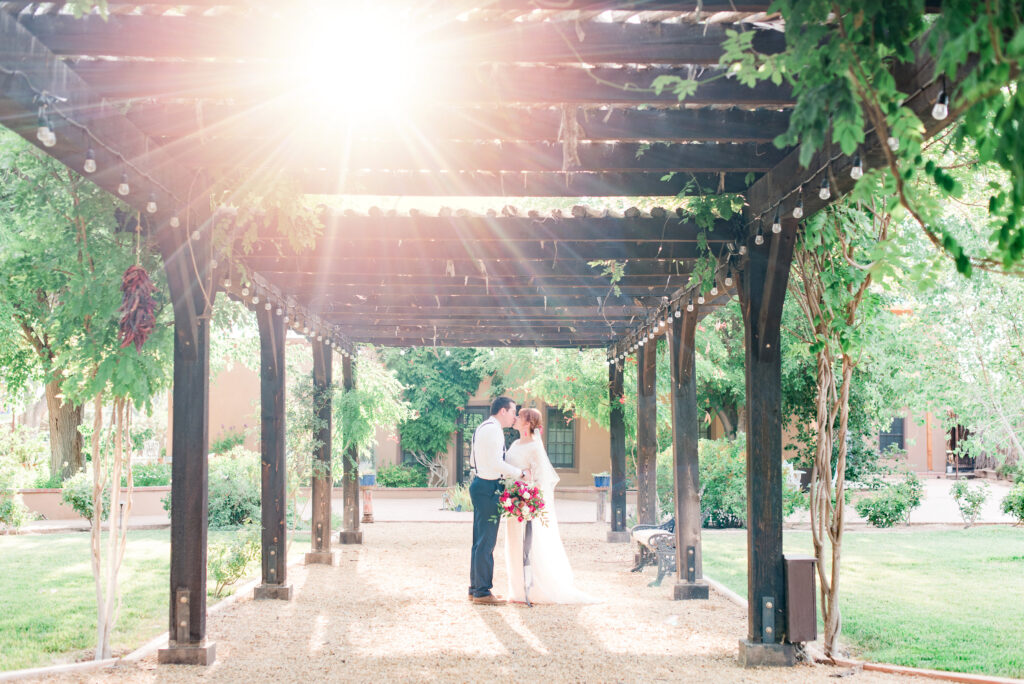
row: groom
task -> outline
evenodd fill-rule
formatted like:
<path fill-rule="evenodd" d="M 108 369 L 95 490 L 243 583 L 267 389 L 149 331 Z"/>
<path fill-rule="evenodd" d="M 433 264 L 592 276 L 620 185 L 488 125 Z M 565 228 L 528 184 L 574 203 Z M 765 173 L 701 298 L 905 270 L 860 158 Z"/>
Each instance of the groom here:
<path fill-rule="evenodd" d="M 499 497 L 502 489 L 501 477 L 527 479 L 529 473 L 504 461 L 505 443 L 503 429 L 512 427 L 516 416 L 516 404 L 511 398 L 499 397 L 492 402 L 489 418 L 481 423 L 474 434 L 471 453 L 471 466 L 475 474 L 469 490 L 474 509 L 473 538 L 469 598 L 472 602 L 487 605 L 501 605 L 506 601 L 491 593 L 493 574 L 493 551 L 496 543 L 499 525 Z"/>

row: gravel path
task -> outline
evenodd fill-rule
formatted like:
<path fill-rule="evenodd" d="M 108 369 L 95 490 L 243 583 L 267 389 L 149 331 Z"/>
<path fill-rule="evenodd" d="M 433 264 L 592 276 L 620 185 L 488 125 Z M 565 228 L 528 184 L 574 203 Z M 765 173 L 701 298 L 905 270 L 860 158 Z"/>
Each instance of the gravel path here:
<path fill-rule="evenodd" d="M 100 672 L 60 677 L 48 681 L 132 681 L 285 682 L 414 680 L 476 682 L 501 677 L 555 681 L 617 682 L 624 681 L 751 682 L 826 682 L 849 669 L 804 665 L 788 670 L 743 670 L 736 665 L 737 640 L 746 634 L 746 611 L 713 592 L 708 602 L 672 602 L 670 580 L 659 588 L 647 588 L 651 569 L 640 575 L 628 573 L 633 554 L 627 546 L 605 543 L 605 524 L 563 525 L 562 534 L 581 589 L 604 599 L 604 604 L 583 606 L 489 607 L 470 604 L 466 598 L 471 526 L 457 523 L 378 523 L 364 526 L 364 545 L 341 548 L 341 563 L 335 567 L 294 565 L 289 571 L 296 595 L 292 602 L 243 600 L 209 617 L 209 636 L 217 645 L 217 662 L 211 667 L 157 666 L 155 656 Z M 859 682 L 923 681 L 859 671 L 852 679 Z M 496 552 L 496 589 L 506 586 L 501 543 Z M 306 550 L 297 544 L 290 551 L 294 558 Z"/>

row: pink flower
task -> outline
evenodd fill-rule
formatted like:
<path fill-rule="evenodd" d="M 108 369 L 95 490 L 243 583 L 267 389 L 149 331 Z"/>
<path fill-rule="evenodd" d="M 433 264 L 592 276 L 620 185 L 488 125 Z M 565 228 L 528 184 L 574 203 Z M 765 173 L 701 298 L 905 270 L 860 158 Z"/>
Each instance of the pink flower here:
<path fill-rule="evenodd" d="M 520 522 L 523 522 L 524 520 L 523 516 L 520 515 L 518 518 L 519 523 Z"/>

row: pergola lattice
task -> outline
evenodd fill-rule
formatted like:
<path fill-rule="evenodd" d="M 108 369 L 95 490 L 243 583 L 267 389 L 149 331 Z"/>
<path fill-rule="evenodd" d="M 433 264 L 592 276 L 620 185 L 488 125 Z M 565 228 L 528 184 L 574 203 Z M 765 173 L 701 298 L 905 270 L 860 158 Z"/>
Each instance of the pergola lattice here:
<path fill-rule="evenodd" d="M 717 67 L 726 30 L 753 31 L 755 48 L 769 54 L 784 49 L 784 27 L 765 2 L 574 0 L 549 4 L 532 0 L 458 0 L 394 3 L 396 19 L 418 27 L 433 85 L 408 122 L 366 120 L 309 103 L 330 83 L 312 84 L 298 73 L 304 22 L 316 21 L 312 5 L 216 0 L 108 2 L 111 17 L 73 17 L 64 3 L 0 2 L 0 122 L 36 144 L 40 103 L 57 139 L 43 150 L 76 170 L 95 159 L 91 180 L 137 209 L 164 256 L 175 312 L 175 342 L 170 648 L 160 653 L 163 662 L 212 662 L 205 621 L 209 329 L 204 314 L 212 290 L 225 289 L 257 311 L 262 345 L 263 596 L 288 597 L 284 538 L 284 344 L 286 322 L 313 340 L 316 382 L 330 385 L 332 349 L 342 355 L 344 385 L 352 387 L 352 344 L 595 347 L 608 349 L 610 402 L 622 396 L 622 358 L 635 350 L 639 361 L 638 480 L 640 521 L 654 521 L 654 345 L 666 332 L 671 346 L 677 495 L 678 599 L 707 596 L 701 578 L 693 335 L 698 319 L 736 294 L 744 312 L 747 369 L 749 630 L 741 658 L 787 649 L 786 594 L 782 555 L 779 322 L 798 224 L 791 211 L 800 202 L 807 217 L 850 188 L 852 160 L 825 146 L 806 168 L 770 142 L 787 127 L 792 98 L 788 86 L 742 86 Z M 591 198 L 570 210 L 531 212 L 515 199 L 495 200 L 495 211 L 479 214 L 463 210 L 324 213 L 325 230 L 312 251 L 294 253 L 271 216 L 260 222 L 251 251 L 214 252 L 209 190 L 231 177 L 292 181 L 305 193 L 454 197 L 508 197 Z M 744 216 L 703 230 L 676 208 L 678 195 L 740 192 L 745 198 Z M 894 76 L 915 112 L 925 113 L 939 91 L 930 57 L 894 66 Z M 611 425 L 613 483 L 611 541 L 625 535 L 625 438 L 621 411 L 613 410 Z M 314 480 L 314 542 L 308 561 L 331 561 L 330 475 Z M 689 283 L 695 260 L 709 253 L 718 261 L 716 291 L 699 293 Z M 346 467 L 344 542 L 359 542 L 355 475 Z M 701 86 L 681 104 L 670 89 L 657 93 L 650 85 L 660 75 L 697 79 Z M 602 207 L 602 197 L 661 197 L 661 207 L 613 212 Z M 871 130 L 859 153 L 866 167 L 882 162 L 880 142 Z M 594 260 L 625 263 L 617 295 Z M 390 77 L 372 62 L 332 66 Z M 816 190 L 827 176 L 833 195 L 821 200 Z M 922 116 L 930 136 L 944 124 Z M 329 429 L 318 457 L 329 463 Z M 781 217 L 779 234 L 768 229 L 776 213 Z M 238 283 L 237 265 L 249 275 Z"/>

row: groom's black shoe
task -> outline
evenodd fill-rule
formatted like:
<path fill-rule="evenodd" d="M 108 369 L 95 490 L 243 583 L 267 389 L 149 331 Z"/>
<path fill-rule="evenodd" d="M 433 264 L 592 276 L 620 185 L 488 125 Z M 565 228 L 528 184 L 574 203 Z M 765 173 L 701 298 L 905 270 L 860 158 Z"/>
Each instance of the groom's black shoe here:
<path fill-rule="evenodd" d="M 473 603 L 485 605 L 503 605 L 508 602 L 504 599 L 492 594 L 481 596 L 472 596 L 471 600 Z"/>

